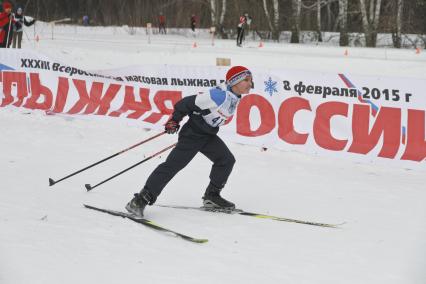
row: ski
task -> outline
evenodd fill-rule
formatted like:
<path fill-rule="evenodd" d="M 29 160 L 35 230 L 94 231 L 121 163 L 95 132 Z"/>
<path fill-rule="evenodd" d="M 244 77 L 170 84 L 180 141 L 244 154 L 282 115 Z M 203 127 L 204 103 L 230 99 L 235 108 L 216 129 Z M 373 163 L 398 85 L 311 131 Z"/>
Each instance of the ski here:
<path fill-rule="evenodd" d="M 143 218 L 141 218 L 131 214 L 107 209 L 100 208 L 84 204 L 83 204 L 85 208 L 91 209 L 94 210 L 112 215 L 117 216 L 124 218 L 126 218 L 151 228 L 157 231 L 163 232 L 166 233 L 170 233 L 175 236 L 191 242 L 198 243 L 205 243 L 209 240 L 205 239 L 194 238 L 180 233 L 166 228 L 153 222 L 153 221 Z"/>
<path fill-rule="evenodd" d="M 308 225 L 324 227 L 333 228 L 338 228 L 345 223 L 335 224 L 321 223 L 317 222 L 307 221 L 289 218 L 280 217 L 263 214 L 248 212 L 240 209 L 226 210 L 218 209 L 214 208 L 198 207 L 185 206 L 173 205 L 162 205 L 158 204 L 157 206 L 162 207 L 180 209 L 187 209 L 204 211 L 211 212 L 216 212 L 230 214 L 236 214 L 253 217 L 261 219 L 268 219 L 278 221 L 289 222 Z"/>

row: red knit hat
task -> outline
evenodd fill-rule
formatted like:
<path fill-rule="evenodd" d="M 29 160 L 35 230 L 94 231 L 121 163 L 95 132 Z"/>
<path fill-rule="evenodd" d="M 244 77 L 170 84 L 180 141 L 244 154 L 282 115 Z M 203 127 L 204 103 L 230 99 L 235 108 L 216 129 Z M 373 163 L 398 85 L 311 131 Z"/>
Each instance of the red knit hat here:
<path fill-rule="evenodd" d="M 7 9 L 11 9 L 12 8 L 12 4 L 9 2 L 3 2 L 2 7 L 3 5 L 3 10 L 5 11 Z"/>
<path fill-rule="evenodd" d="M 226 83 L 230 86 L 232 87 L 233 86 L 244 80 L 246 77 L 251 76 L 252 76 L 251 72 L 245 67 L 241 66 L 235 66 L 231 68 L 230 68 L 226 74 Z"/>

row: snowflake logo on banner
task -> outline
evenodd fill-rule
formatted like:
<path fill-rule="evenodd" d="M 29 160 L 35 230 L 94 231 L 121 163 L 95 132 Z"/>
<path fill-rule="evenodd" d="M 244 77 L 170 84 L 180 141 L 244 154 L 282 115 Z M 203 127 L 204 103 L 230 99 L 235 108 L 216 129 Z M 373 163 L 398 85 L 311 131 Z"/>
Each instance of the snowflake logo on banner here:
<path fill-rule="evenodd" d="M 271 95 L 272 97 L 273 93 L 278 92 L 276 86 L 277 86 L 277 82 L 276 81 L 272 81 L 271 77 L 270 76 L 268 81 L 264 81 L 265 86 L 265 90 L 264 91 L 268 93 L 269 93 L 270 97 Z"/>

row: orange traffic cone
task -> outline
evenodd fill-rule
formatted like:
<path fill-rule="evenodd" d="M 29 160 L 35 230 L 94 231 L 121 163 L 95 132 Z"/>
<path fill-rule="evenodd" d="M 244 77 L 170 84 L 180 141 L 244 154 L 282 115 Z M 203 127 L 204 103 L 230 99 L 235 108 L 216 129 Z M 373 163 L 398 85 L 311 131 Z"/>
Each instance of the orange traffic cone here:
<path fill-rule="evenodd" d="M 195 41 L 192 46 L 193 48 L 197 48 L 197 43 Z"/>
<path fill-rule="evenodd" d="M 418 46 L 416 49 L 416 52 L 414 53 L 419 54 L 421 53 L 421 50 Z"/>
<path fill-rule="evenodd" d="M 258 48 L 259 47 L 260 48 L 264 47 L 264 45 L 262 41 L 260 41 L 259 44 Z"/>
<path fill-rule="evenodd" d="M 346 56 L 348 56 L 348 50 L 346 48 L 344 54 Z"/>

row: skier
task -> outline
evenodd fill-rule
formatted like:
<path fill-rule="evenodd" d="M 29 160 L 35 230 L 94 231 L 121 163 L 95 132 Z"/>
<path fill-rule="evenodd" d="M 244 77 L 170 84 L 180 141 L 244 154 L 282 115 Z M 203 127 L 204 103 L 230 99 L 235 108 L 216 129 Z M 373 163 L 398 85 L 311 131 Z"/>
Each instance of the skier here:
<path fill-rule="evenodd" d="M 12 42 L 12 25 L 16 24 L 15 23 L 15 20 L 12 13 L 11 14 L 12 9 L 12 5 L 11 3 L 6 1 L 2 3 L 3 8 L 3 12 L 0 13 L 0 48 L 9 48 Z"/>
<path fill-rule="evenodd" d="M 159 29 L 159 34 L 164 33 L 164 34 L 168 33 L 166 31 L 166 18 L 164 14 L 163 16 L 163 12 L 160 12 L 159 17 L 158 15 Z"/>
<path fill-rule="evenodd" d="M 196 20 L 197 22 L 195 14 L 192 14 L 190 20 L 191 29 L 194 33 L 195 32 L 196 24 Z"/>
<path fill-rule="evenodd" d="M 242 42 L 244 37 L 244 30 L 247 23 L 248 15 L 248 13 L 243 14 L 245 15 L 240 16 L 238 25 L 237 26 L 237 46 L 241 47 L 242 46 Z"/>
<path fill-rule="evenodd" d="M 177 145 L 171 152 L 164 163 L 160 164 L 150 175 L 140 193 L 136 193 L 133 198 L 126 206 L 127 211 L 141 217 L 147 204 L 152 205 L 170 180 L 193 159 L 199 151 L 214 163 L 210 173 L 210 182 L 202 198 L 204 206 L 208 208 L 217 208 L 230 210 L 235 209 L 235 204 L 223 198 L 220 194 L 227 181 L 235 162 L 235 158 L 225 144 L 217 135 L 220 126 L 224 124 L 234 113 L 242 95 L 247 94 L 253 85 L 251 72 L 243 66 L 234 66 L 227 71 L 225 84 L 212 88 L 208 92 L 186 97 L 175 104 L 171 119 L 165 125 L 165 132 L 169 134 L 177 133 L 180 127 L 180 121 L 188 114 L 190 119 L 183 126 L 180 132 Z"/>
<path fill-rule="evenodd" d="M 89 16 L 88 15 L 84 15 L 82 19 L 83 26 L 89 26 L 90 22 Z"/>
<path fill-rule="evenodd" d="M 18 8 L 15 15 L 15 19 L 16 21 L 13 27 L 13 48 L 17 48 L 20 49 L 21 47 L 22 38 L 23 34 L 23 25 L 27 26 L 28 27 L 34 24 L 35 23 L 35 19 L 28 21 L 27 20 L 23 14 L 23 10 L 20 6 Z"/>

